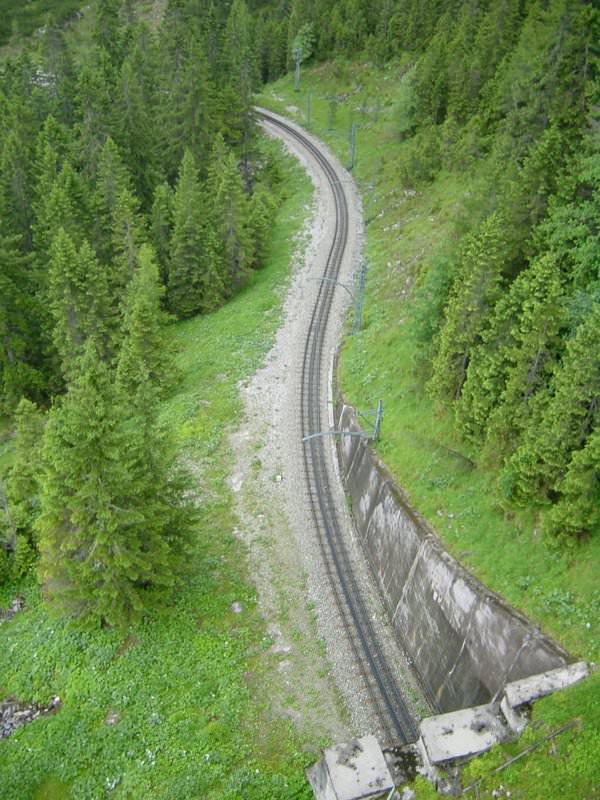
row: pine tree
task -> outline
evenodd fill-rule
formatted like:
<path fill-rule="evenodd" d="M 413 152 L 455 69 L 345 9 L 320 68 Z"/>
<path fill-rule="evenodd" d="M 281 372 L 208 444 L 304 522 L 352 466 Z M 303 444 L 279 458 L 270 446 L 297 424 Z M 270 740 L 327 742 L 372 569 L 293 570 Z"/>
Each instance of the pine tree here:
<path fill-rule="evenodd" d="M 170 591 L 185 568 L 192 515 L 190 503 L 184 499 L 183 477 L 173 467 L 167 444 L 146 417 L 132 416 L 128 397 L 123 397 L 93 342 L 89 338 L 75 377 L 64 400 L 52 409 L 44 438 L 44 473 L 42 479 L 41 512 L 37 525 L 40 539 L 41 560 L 40 575 L 49 599 L 63 610 L 83 617 L 93 623 L 125 625 L 139 618 L 152 601 L 159 601 L 165 591 Z"/>

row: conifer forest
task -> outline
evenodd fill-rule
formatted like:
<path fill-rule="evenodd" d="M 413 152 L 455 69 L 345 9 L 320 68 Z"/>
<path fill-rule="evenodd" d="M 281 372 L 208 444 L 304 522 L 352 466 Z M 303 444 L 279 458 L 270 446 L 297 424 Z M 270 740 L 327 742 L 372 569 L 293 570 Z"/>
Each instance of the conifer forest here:
<path fill-rule="evenodd" d="M 339 391 L 363 408 L 382 398 L 386 411 L 378 454 L 454 555 L 580 659 L 600 659 L 600 9 L 590 0 L 95 0 L 0 0 L 0 705 L 15 701 L 41 708 L 60 695 L 60 709 L 0 737 L 0 800 L 55 798 L 216 798 L 260 800 L 313 797 L 302 770 L 315 761 L 326 737 L 295 725 L 266 700 L 278 668 L 268 661 L 267 629 L 256 599 L 228 483 L 233 467 L 227 441 L 242 415 L 238 389 L 261 364 L 273 341 L 294 249 L 302 246 L 312 189 L 301 167 L 262 131 L 255 106 L 267 106 L 310 129 L 346 162 L 352 130 L 352 172 L 363 200 L 367 271 L 362 330 L 341 342 Z M 594 674 L 572 694 L 546 700 L 524 742 L 497 749 L 465 768 L 481 797 L 600 798 L 600 686 Z M 547 731 L 576 720 L 564 738 L 536 744 Z M 438 796 L 418 775 L 411 786 L 417 800 Z M 490 774 L 529 745 L 533 753 L 494 777 Z M 240 599 L 245 611 L 231 623 L 229 608 Z M 448 512 L 460 491 L 471 504 Z"/>

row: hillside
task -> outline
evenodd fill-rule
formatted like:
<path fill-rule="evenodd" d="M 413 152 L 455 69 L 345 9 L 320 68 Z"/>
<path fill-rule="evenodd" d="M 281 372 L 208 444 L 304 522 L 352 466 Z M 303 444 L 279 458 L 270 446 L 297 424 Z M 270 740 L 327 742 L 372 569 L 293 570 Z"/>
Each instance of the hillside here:
<path fill-rule="evenodd" d="M 585 450 L 593 447 L 599 352 L 592 340 L 578 351 L 585 329 L 594 330 L 596 288 L 595 173 L 598 158 L 592 48 L 577 37 L 591 34 L 587 25 L 577 28 L 575 9 L 558 4 L 543 11 L 533 3 L 529 15 L 523 15 L 485 89 L 481 88 L 465 107 L 450 86 L 450 66 L 441 55 L 440 40 L 458 42 L 466 15 L 446 18 L 428 47 L 382 59 L 375 40 L 365 40 L 367 57 L 349 60 L 347 51 L 333 62 L 303 68 L 299 92 L 291 75 L 265 89 L 260 101 L 302 122 L 324 139 L 350 164 L 353 124 L 356 144 L 353 172 L 361 187 L 368 224 L 366 254 L 368 268 L 362 331 L 346 339 L 342 352 L 339 389 L 358 409 L 384 402 L 383 436 L 376 447 L 415 506 L 428 518 L 451 552 L 487 583 L 564 643 L 575 656 L 597 661 L 599 652 L 597 569 L 598 561 L 598 461 L 592 456 L 584 472 Z M 599 726 L 596 677 L 566 697 L 547 701 L 536 710 L 539 724 L 547 726 L 582 716 L 585 732 L 565 740 L 553 757 L 539 756 L 528 767 L 532 780 L 518 767 L 500 778 L 518 797 L 593 797 L 598 780 L 593 764 Z M 491 23 L 492 7 L 487 16 L 481 15 L 462 49 L 461 76 L 474 69 L 478 41 Z M 557 80 L 543 79 L 544 90 L 557 95 L 544 104 L 544 118 L 536 117 L 535 69 L 546 70 L 551 52 Z M 418 104 L 433 97 L 422 76 L 438 52 L 436 86 L 444 100 L 435 112 Z M 559 68 L 556 21 L 561 20 L 574 37 Z M 572 76 L 579 74 L 574 62 L 586 52 L 589 61 L 577 100 Z M 502 106 L 498 92 L 519 86 L 523 100 Z M 502 762 L 503 754 L 496 754 L 472 769 L 478 775 Z M 578 383 L 575 352 L 585 353 Z M 577 768 L 569 767 L 565 758 L 577 751 Z M 497 789 L 500 779 L 492 778 L 484 786 Z"/>
<path fill-rule="evenodd" d="M 121 796 L 264 798 L 309 797 L 302 770 L 314 757 L 320 734 L 297 730 L 271 706 L 268 688 L 279 665 L 246 574 L 244 547 L 230 534 L 236 523 L 227 480 L 232 464 L 227 435 L 241 414 L 238 385 L 255 371 L 274 336 L 292 244 L 304 221 L 310 188 L 298 167 L 260 136 L 251 107 L 256 100 L 311 128 L 349 165 L 362 193 L 366 222 L 366 285 L 360 330 L 344 337 L 338 379 L 339 391 L 360 410 L 384 402 L 384 424 L 378 451 L 418 510 L 430 521 L 454 556 L 569 649 L 576 659 L 600 660 L 600 427 L 600 287 L 598 226 L 600 174 L 600 15 L 594 3 L 569 0 L 434 0 L 320 0 L 279 2 L 176 0 L 160 3 L 99 0 L 67 26 L 79 4 L 38 1 L 1 7 L 0 144 L 0 595 L 3 608 L 22 595 L 26 608 L 2 627 L 0 700 L 13 696 L 45 706 L 58 694 L 64 707 L 1 742 L 0 784 L 10 798 Z M 598 673 L 578 687 L 539 703 L 524 738 L 468 765 L 463 780 L 483 797 L 591 799 L 600 795 L 600 695 Z M 417 798 L 431 797 L 431 788 L 417 778 Z M 299 701 L 279 685 L 286 707 Z M 572 721 L 575 726 L 553 739 L 553 732 Z"/>

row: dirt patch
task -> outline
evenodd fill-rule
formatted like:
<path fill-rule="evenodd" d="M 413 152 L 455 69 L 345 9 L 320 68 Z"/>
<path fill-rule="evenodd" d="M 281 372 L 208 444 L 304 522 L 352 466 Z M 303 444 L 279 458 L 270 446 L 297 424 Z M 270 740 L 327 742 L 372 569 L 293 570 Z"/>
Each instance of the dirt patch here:
<path fill-rule="evenodd" d="M 126 638 L 116 654 L 116 657 L 119 658 L 123 656 L 129 649 L 139 643 L 139 639 L 133 634 L 129 634 Z"/>

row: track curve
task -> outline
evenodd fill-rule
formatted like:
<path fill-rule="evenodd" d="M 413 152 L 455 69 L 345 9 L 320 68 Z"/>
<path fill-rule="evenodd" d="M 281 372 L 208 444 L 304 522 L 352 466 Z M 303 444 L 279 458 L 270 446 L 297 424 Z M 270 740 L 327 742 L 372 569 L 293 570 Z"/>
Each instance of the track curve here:
<path fill-rule="evenodd" d="M 393 664 L 389 663 L 382 645 L 374 629 L 352 565 L 333 495 L 332 482 L 337 479 L 329 473 L 325 438 L 318 437 L 304 443 L 303 459 L 312 512 L 324 564 L 351 649 L 383 732 L 386 744 L 408 743 L 417 739 L 415 723 L 400 690 Z M 316 160 L 330 186 L 335 206 L 335 229 L 305 339 L 301 385 L 301 428 L 303 437 L 325 430 L 328 422 L 321 419 L 323 376 L 327 369 L 324 359 L 325 333 L 348 236 L 348 204 L 344 188 L 334 168 L 322 151 L 296 127 L 262 109 L 257 109 L 261 118 L 291 136 Z"/>

